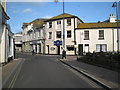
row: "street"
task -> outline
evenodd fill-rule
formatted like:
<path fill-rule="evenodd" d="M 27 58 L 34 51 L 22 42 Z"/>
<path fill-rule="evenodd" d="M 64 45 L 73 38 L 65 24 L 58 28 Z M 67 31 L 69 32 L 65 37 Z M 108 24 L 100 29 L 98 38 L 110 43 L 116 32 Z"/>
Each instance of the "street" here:
<path fill-rule="evenodd" d="M 111 2 L 105 2 L 105 1 L 101 3 L 97 2 L 90 2 L 85 3 L 77 1 L 73 2 L 67 2 L 64 0 L 53 0 L 49 2 L 42 2 L 31 0 L 31 2 L 28 1 L 8 2 L 5 0 L 1 0 L 0 3 L 0 64 L 0 89 L 29 88 L 65 88 L 80 89 L 84 88 L 99 89 L 111 90 L 115 88 L 117 90 L 120 86 L 120 51 L 120 0 L 115 0 Z"/>
<path fill-rule="evenodd" d="M 21 54 L 19 54 L 19 57 L 24 59 L 21 62 L 21 63 L 14 73 L 9 79 L 3 88 L 95 88 L 92 86 L 96 85 L 93 83 L 95 85 L 90 84 L 91 83 L 86 80 L 88 79 L 83 79 L 83 77 L 76 74 L 61 63 L 57 58 L 59 58 L 59 56 L 52 56 L 44 55 L 46 56 L 39 55 Z"/>

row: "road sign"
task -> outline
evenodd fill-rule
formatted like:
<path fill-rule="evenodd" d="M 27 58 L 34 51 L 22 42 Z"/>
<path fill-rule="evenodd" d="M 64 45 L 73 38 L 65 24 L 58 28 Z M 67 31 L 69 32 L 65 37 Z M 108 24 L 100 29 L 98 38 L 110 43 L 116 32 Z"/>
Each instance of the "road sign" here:
<path fill-rule="evenodd" d="M 58 40 L 56 41 L 54 41 L 54 45 L 57 46 L 58 46 L 62 45 L 62 41 Z"/>

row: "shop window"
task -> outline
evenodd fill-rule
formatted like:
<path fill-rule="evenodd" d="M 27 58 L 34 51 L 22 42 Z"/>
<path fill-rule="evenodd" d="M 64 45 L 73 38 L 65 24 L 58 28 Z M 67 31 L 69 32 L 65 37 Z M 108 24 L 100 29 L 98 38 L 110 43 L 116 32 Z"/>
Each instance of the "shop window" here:
<path fill-rule="evenodd" d="M 67 45 L 66 48 L 67 46 L 67 51 L 74 51 L 74 45 Z"/>

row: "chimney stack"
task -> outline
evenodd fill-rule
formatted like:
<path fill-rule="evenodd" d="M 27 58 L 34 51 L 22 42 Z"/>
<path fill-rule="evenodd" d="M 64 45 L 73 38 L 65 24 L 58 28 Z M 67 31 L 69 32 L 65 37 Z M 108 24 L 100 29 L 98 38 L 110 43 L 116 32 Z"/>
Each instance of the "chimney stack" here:
<path fill-rule="evenodd" d="M 110 14 L 110 15 L 109 19 L 110 23 L 116 22 L 115 19 L 115 18 L 114 14 Z"/>

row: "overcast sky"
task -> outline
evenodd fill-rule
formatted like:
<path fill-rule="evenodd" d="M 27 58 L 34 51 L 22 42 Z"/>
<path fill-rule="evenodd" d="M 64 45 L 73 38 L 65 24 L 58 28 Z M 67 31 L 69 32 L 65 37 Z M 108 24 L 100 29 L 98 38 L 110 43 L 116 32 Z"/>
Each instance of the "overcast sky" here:
<path fill-rule="evenodd" d="M 57 3 L 53 2 L 43 3 L 29 3 L 21 2 L 23 3 L 15 2 L 8 2 L 7 5 L 7 13 L 10 17 L 10 20 L 7 22 L 9 23 L 12 29 L 13 33 L 16 33 L 23 30 L 21 29 L 23 22 L 27 22 L 26 23 L 33 21 L 34 19 L 41 18 L 50 18 L 57 15 L 62 14 L 62 4 L 61 2 Z M 112 7 L 113 2 L 65 2 L 65 13 L 67 13 L 78 16 L 78 17 L 86 23 L 88 22 L 92 22 L 103 21 L 109 19 L 110 13 L 113 13 L 116 17 L 116 9 Z"/>

